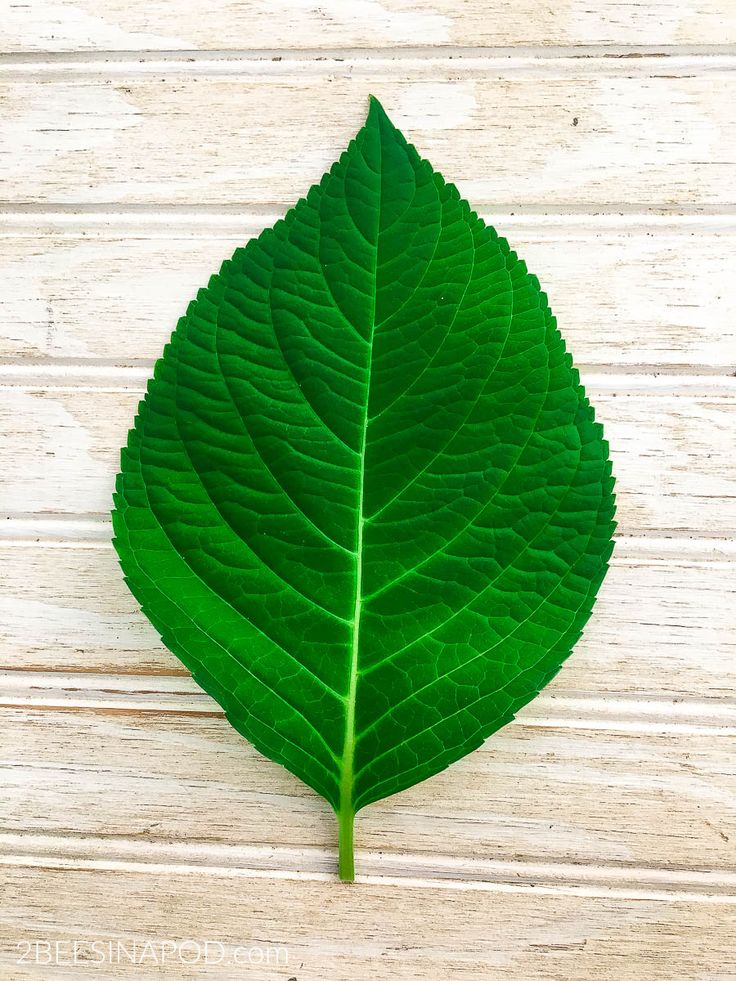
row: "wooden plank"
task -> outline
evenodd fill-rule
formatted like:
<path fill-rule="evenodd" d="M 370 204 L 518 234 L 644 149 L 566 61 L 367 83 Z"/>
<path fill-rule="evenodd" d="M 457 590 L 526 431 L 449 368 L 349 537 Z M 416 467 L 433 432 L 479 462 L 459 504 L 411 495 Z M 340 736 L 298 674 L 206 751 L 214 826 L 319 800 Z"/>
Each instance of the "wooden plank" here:
<path fill-rule="evenodd" d="M 3 199 L 10 204 L 150 204 L 271 206 L 278 211 L 304 194 L 329 166 L 364 121 L 369 90 L 380 97 L 396 123 L 477 208 L 496 210 L 576 211 L 587 208 L 658 210 L 731 208 L 732 167 L 736 156 L 736 120 L 730 108 L 736 99 L 736 73 L 705 74 L 686 67 L 679 77 L 654 58 L 643 75 L 640 65 L 628 75 L 589 73 L 585 61 L 573 60 L 574 70 L 536 77 L 532 69 L 511 74 L 480 64 L 473 72 L 448 76 L 447 63 L 400 62 L 389 75 L 383 67 L 360 73 L 348 58 L 319 74 L 217 76 L 158 67 L 156 74 L 52 76 L 41 82 L 7 77 L 0 98 L 0 177 Z"/>
<path fill-rule="evenodd" d="M 469 45 L 520 46 L 642 44 L 660 47 L 678 44 L 722 44 L 736 39 L 735 11 L 728 0 L 659 0 L 623 5 L 616 0 L 600 0 L 594 6 L 581 0 L 564 0 L 550 7 L 531 0 L 494 5 L 492 17 L 484 0 L 386 0 L 332 0 L 318 4 L 295 3 L 291 0 L 214 0 L 208 3 L 196 0 L 173 12 L 167 0 L 109 0 L 102 6 L 87 0 L 38 0 L 30 5 L 10 4 L 3 23 L 2 49 L 8 51 L 33 51 L 165 49 L 357 47 L 372 46 L 395 48 L 410 45 Z"/>
<path fill-rule="evenodd" d="M 389 883 L 399 886 L 440 886 L 447 889 L 481 889 L 488 892 L 529 891 L 546 894 L 599 896 L 603 898 L 654 899 L 736 905 L 736 871 L 639 867 L 635 871 L 624 865 L 480 859 L 473 856 L 456 858 L 434 852 L 418 853 L 362 852 L 360 857 L 359 881 Z M 204 877 L 221 872 L 225 866 L 233 877 L 334 880 L 335 860 L 333 848 L 226 844 L 182 841 L 154 841 L 114 836 L 105 837 L 3 832 L 0 836 L 0 865 L 94 869 L 135 865 L 140 870 L 155 871 L 165 865 L 169 871 L 200 871 Z"/>
<path fill-rule="evenodd" d="M 113 215 L 102 223 L 81 217 L 75 223 L 29 218 L 0 237 L 0 357 L 9 359 L 103 359 L 106 364 L 123 365 L 157 357 L 187 302 L 233 250 L 276 220 L 276 216 L 223 215 L 195 223 L 175 216 L 167 226 L 151 220 L 123 224 Z M 624 367 L 640 365 L 732 371 L 736 337 L 736 297 L 722 286 L 731 272 L 731 257 L 736 251 L 736 227 L 688 223 L 623 227 L 592 221 L 576 224 L 488 215 L 541 279 L 578 363 Z"/>
<path fill-rule="evenodd" d="M 0 672 L 0 707 L 55 711 L 89 710 L 129 714 L 156 713 L 218 717 L 224 715 L 219 706 L 188 677 L 163 675 L 101 674 L 90 672 L 38 672 L 13 669 Z M 560 684 L 545 690 L 519 716 L 525 724 L 550 729 L 602 730 L 628 733 L 695 734 L 709 733 L 714 737 L 736 737 L 736 721 L 733 698 L 654 695 L 648 698 L 612 690 L 600 695 L 577 691 Z"/>
<path fill-rule="evenodd" d="M 68 866 L 50 861 L 3 869 L 6 926 L 2 954 L 3 976 L 9 980 L 40 976 L 38 965 L 17 963 L 19 940 L 112 940 L 113 956 L 93 965 L 96 977 L 156 976 L 229 978 L 246 976 L 321 981 L 326 978 L 473 981 L 513 977 L 565 981 L 634 978 L 638 981 L 671 981 L 672 977 L 733 980 L 731 943 L 735 917 L 733 907 L 685 900 L 666 903 L 653 898 L 607 897 L 514 890 L 457 889 L 413 883 L 400 889 L 390 882 L 371 881 L 346 888 L 324 880 L 242 878 L 237 871 L 223 868 L 211 871 L 105 866 L 82 861 Z M 213 944 L 210 963 L 182 964 L 178 950 L 171 949 L 166 967 L 116 962 L 118 941 L 126 944 L 152 942 L 155 957 L 162 957 L 161 943 L 170 940 L 203 942 L 207 939 L 223 944 L 223 964 L 215 963 L 221 952 Z M 62 961 L 72 948 L 66 942 L 53 966 L 53 978 L 78 978 L 81 968 Z M 196 946 L 181 946 L 182 960 L 196 956 Z M 241 948 L 245 967 L 233 968 L 236 949 Z M 247 960 L 250 950 L 262 952 L 264 960 Z"/>
<path fill-rule="evenodd" d="M 0 472 L 0 507 L 8 512 L 0 541 L 0 976 L 77 978 L 80 966 L 64 961 L 74 939 L 166 942 L 191 936 L 255 949 L 287 948 L 288 961 L 148 966 L 106 959 L 99 975 L 388 979 L 606 979 L 735 981 L 732 947 L 736 924 L 736 770 L 734 756 L 733 550 L 721 537 L 736 533 L 733 443 L 735 305 L 728 289 L 734 243 L 732 177 L 736 153 L 733 59 L 725 46 L 736 39 L 736 8 L 727 0 L 652 0 L 646 3 L 522 0 L 489 7 L 478 0 L 220 1 L 172 6 L 164 0 L 36 0 L 12 5 L 0 24 L 0 205 L 8 222 L 0 238 Z M 484 747 L 432 780 L 362 812 L 357 829 L 359 884 L 351 890 L 335 882 L 335 821 L 325 802 L 239 737 L 162 646 L 121 581 L 105 520 L 118 453 L 150 366 L 186 302 L 234 245 L 272 223 L 327 167 L 363 119 L 367 91 L 374 91 L 420 148 L 510 239 L 544 283 L 612 441 L 624 540 L 576 656 L 545 693 Z M 18 940 L 62 940 L 61 963 L 18 964 Z"/>
<path fill-rule="evenodd" d="M 630 552 L 614 559 L 591 620 L 572 658 L 546 691 L 552 694 L 615 698 L 655 699 L 671 710 L 671 700 L 729 698 L 736 689 L 736 637 L 733 630 L 734 562 L 694 560 L 674 555 L 664 558 L 638 558 Z M 165 682 L 180 674 L 175 691 L 188 697 L 197 691 L 181 663 L 164 648 L 124 583 L 112 546 L 83 550 L 72 543 L 58 548 L 6 545 L 0 551 L 0 671 L 68 672 L 70 688 L 80 688 L 87 673 L 134 676 L 131 691 L 145 690 L 153 700 L 173 691 Z"/>
<path fill-rule="evenodd" d="M 735 870 L 736 776 L 731 737 L 704 730 L 669 733 L 598 728 L 555 728 L 520 719 L 494 735 L 483 747 L 430 780 L 364 810 L 357 821 L 357 843 L 370 868 L 381 866 L 371 855 L 420 856 L 426 875 L 447 874 L 452 862 L 558 862 L 636 868 Z M 333 867 L 336 830 L 334 815 L 325 802 L 284 769 L 260 756 L 223 718 L 110 709 L 42 710 L 0 709 L 2 751 L 0 817 L 4 831 L 11 834 L 77 835 L 224 847 L 238 863 L 251 861 L 236 851 L 241 846 L 323 850 L 303 860 L 311 871 Z M 493 866 L 465 867 L 465 875 L 493 875 Z M 264 858 L 266 867 L 274 869 L 282 860 Z"/>
<path fill-rule="evenodd" d="M 637 388 L 635 376 L 597 376 L 589 378 L 588 389 L 611 444 L 616 474 L 619 532 L 629 535 L 650 532 L 718 534 L 726 538 L 736 531 L 736 507 L 732 444 L 735 403 L 724 386 L 725 395 L 704 396 L 660 394 L 660 389 Z M 115 473 L 119 464 L 119 449 L 125 440 L 143 390 L 139 388 L 9 387 L 0 390 L 0 429 L 9 434 L 0 446 L 0 472 L 3 478 L 2 507 L 10 513 L 43 512 L 69 514 L 109 512 Z M 671 380 L 664 379 L 666 392 Z M 714 528 L 715 508 L 719 517 Z"/>

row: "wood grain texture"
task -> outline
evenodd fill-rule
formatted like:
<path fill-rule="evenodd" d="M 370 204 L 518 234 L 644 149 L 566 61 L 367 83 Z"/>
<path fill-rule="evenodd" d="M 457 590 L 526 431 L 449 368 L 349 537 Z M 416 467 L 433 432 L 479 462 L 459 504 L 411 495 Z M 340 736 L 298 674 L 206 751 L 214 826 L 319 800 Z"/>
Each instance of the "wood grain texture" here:
<path fill-rule="evenodd" d="M 646 867 L 664 870 L 736 870 L 733 731 L 720 735 L 706 729 L 672 732 L 620 731 L 600 720 L 596 726 L 556 727 L 541 723 L 525 713 L 480 749 L 427 782 L 361 811 L 356 828 L 364 874 L 390 865 L 394 873 L 433 878 L 461 862 L 467 877 L 490 882 L 500 870 L 492 862 Z M 184 852 L 201 844 L 220 846 L 223 860 L 246 864 L 248 848 L 304 849 L 303 862 L 311 872 L 335 870 L 336 819 L 328 805 L 284 769 L 260 756 L 221 717 L 108 708 L 0 709 L 4 745 L 0 813 L 4 833 L 128 838 L 146 843 L 177 842 Z M 736 879 L 713 874 L 713 886 L 728 895 Z M 273 868 L 284 867 L 285 858 L 274 858 Z M 677 876 L 662 879 L 676 890 Z"/>
<path fill-rule="evenodd" d="M 11 4 L 0 20 L 0 681 L 0 977 L 76 979 L 80 966 L 18 964 L 18 940 L 122 940 L 211 939 L 233 947 L 288 948 L 288 964 L 135 966 L 107 961 L 93 968 L 101 976 L 375 980 L 736 981 L 732 948 L 736 925 L 736 653 L 734 640 L 736 312 L 731 284 L 736 242 L 736 98 L 736 6 L 728 0 L 504 2 L 437 0 L 191 0 L 37 0 Z M 348 889 L 335 882 L 335 821 L 325 802 L 243 741 L 160 642 L 123 583 L 110 541 L 109 506 L 119 451 L 152 364 L 188 301 L 233 248 L 275 221 L 328 167 L 362 122 L 372 91 L 419 148 L 510 241 L 543 283 L 611 442 L 619 497 L 619 542 L 596 610 L 575 653 L 550 688 L 480 750 L 425 784 L 364 810 L 358 823 L 359 884 Z"/>
<path fill-rule="evenodd" d="M 324 0 L 319 3 L 300 3 L 293 0 L 195 0 L 183 7 L 168 0 L 107 0 L 102 4 L 87 0 L 37 0 L 32 5 L 11 4 L 3 22 L 2 51 L 122 50 L 256 48 L 315 48 L 380 46 L 395 49 L 405 45 L 492 45 L 497 46 L 642 44 L 659 46 L 726 43 L 736 41 L 736 16 L 730 0 L 653 0 L 624 4 L 614 0 L 601 0 L 594 4 L 580 0 L 562 0 L 554 5 L 528 0 L 504 0 L 489 7 L 487 0 Z"/>
<path fill-rule="evenodd" d="M 116 714 L 155 713 L 215 717 L 224 715 L 220 707 L 188 678 L 164 675 L 101 674 L 88 672 L 40 672 L 13 669 L 0 673 L 4 708 L 30 708 L 41 711 L 75 711 L 79 709 Z M 665 691 L 648 698 L 610 690 L 603 696 L 573 690 L 558 682 L 557 686 L 544 691 L 524 711 L 523 722 L 548 729 L 603 730 L 623 733 L 710 734 L 714 737 L 736 737 L 736 721 L 732 699 L 726 698 L 669 697 Z"/>
<path fill-rule="evenodd" d="M 617 518 L 620 532 L 633 536 L 642 532 L 707 534 L 714 529 L 722 538 L 736 533 L 736 475 L 733 468 L 735 402 L 731 393 L 736 387 L 732 379 L 723 379 L 723 393 L 709 396 L 668 394 L 669 382 L 651 390 L 637 386 L 635 376 L 605 376 L 587 377 L 587 389 L 610 442 L 617 478 Z M 0 449 L 3 510 L 10 513 L 43 512 L 52 514 L 109 513 L 120 452 L 144 389 L 143 384 L 94 388 L 73 384 L 41 387 L 0 387 L 0 428 L 9 434 Z M 715 508 L 719 516 L 714 526 Z"/>
<path fill-rule="evenodd" d="M 290 205 L 320 178 L 364 121 L 369 91 L 380 97 L 395 123 L 476 208 L 514 210 L 517 205 L 543 211 L 632 208 L 652 210 L 732 208 L 736 123 L 731 107 L 736 98 L 736 72 L 672 74 L 655 58 L 626 75 L 591 73 L 584 67 L 535 78 L 534 72 L 505 76 L 503 66 L 490 73 L 483 62 L 469 75 L 458 70 L 457 77 L 439 79 L 437 63 L 399 63 L 389 73 L 380 64 L 365 74 L 347 59 L 317 73 L 222 77 L 161 68 L 154 74 L 67 76 L 30 80 L 8 77 L 0 92 L 0 197 L 9 204 L 186 204 Z"/>
<path fill-rule="evenodd" d="M 398 888 L 390 882 L 372 881 L 353 891 L 315 879 L 266 879 L 223 868 L 204 873 L 197 869 L 111 867 L 79 860 L 68 865 L 41 860 L 4 870 L 4 895 L 10 908 L 19 911 L 6 924 L 7 979 L 38 977 L 38 968 L 14 965 L 18 938 L 36 938 L 37 923 L 47 923 L 50 939 L 65 939 L 79 935 L 112 938 L 221 938 L 231 958 L 236 946 L 287 946 L 289 970 L 256 968 L 252 976 L 266 978 L 298 977 L 299 981 L 322 981 L 326 978 L 410 978 L 414 981 L 485 981 L 490 978 L 543 978 L 552 981 L 586 981 L 590 978 L 671 981 L 673 976 L 723 981 L 733 978 L 730 944 L 736 912 L 732 906 L 701 903 L 693 899 L 666 903 L 651 898 L 567 896 L 531 889 L 505 891 L 475 888 Z M 134 967 L 107 963 L 94 970 L 103 977 L 136 976 Z M 181 978 L 202 977 L 203 967 L 177 965 L 163 974 Z M 233 967 L 226 965 L 207 968 L 207 977 L 234 978 Z M 79 969 L 60 967 L 54 978 L 79 977 Z"/>
<path fill-rule="evenodd" d="M 16 215 L 0 234 L 0 359 L 31 362 L 46 359 L 102 360 L 106 365 L 125 365 L 155 359 L 185 306 L 233 250 L 273 223 L 279 215 L 232 215 L 226 212 L 196 221 L 175 214 L 166 221 L 134 218 L 123 223 L 116 217 L 81 221 L 73 215 L 44 220 Z M 729 374 L 736 368 L 736 298 L 727 285 L 736 246 L 736 224 L 669 220 L 655 224 L 584 220 L 573 224 L 550 218 L 520 218 L 510 215 L 487 215 L 542 281 L 571 350 L 580 365 L 627 367 L 642 365 Z"/>
<path fill-rule="evenodd" d="M 709 717 L 704 699 L 717 708 L 720 699 L 731 699 L 736 688 L 736 638 L 733 631 L 736 561 L 707 553 L 694 560 L 685 553 L 659 557 L 656 542 L 648 558 L 621 542 L 592 617 L 576 652 L 547 690 L 551 696 L 591 696 L 610 706 L 610 716 L 621 715 L 620 699 L 638 699 L 641 712 L 662 708 L 659 720 L 675 719 L 678 701 L 702 700 L 692 712 L 706 723 Z M 30 677 L 36 690 L 41 682 L 26 672 L 65 672 L 59 697 L 68 688 L 72 698 L 99 687 L 125 701 L 145 693 L 145 705 L 170 709 L 172 695 L 179 706 L 216 708 L 191 681 L 181 663 L 164 648 L 124 583 L 113 548 L 106 541 L 93 549 L 80 548 L 72 541 L 55 548 L 0 542 L 0 670 L 18 672 L 18 683 Z M 96 675 L 118 676 L 98 681 Z M 0 689 L 10 684 L 7 676 Z"/>

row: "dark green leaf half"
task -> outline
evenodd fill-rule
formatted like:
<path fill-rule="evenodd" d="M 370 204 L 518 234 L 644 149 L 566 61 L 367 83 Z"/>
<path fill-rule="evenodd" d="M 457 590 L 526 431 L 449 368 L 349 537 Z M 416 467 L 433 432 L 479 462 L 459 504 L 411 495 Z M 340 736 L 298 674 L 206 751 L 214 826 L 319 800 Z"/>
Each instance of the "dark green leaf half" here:
<path fill-rule="evenodd" d="M 354 811 L 423 780 L 469 752 L 505 723 L 555 675 L 580 634 L 611 555 L 614 503 L 607 446 L 535 276 L 394 128 L 374 99 L 365 125 L 332 169 L 285 218 L 234 254 L 191 303 L 159 361 L 123 453 L 113 515 L 117 549 L 128 584 L 166 644 L 223 707 L 231 724 L 267 756 L 281 763 L 327 799 L 341 816 L 347 855 Z"/>

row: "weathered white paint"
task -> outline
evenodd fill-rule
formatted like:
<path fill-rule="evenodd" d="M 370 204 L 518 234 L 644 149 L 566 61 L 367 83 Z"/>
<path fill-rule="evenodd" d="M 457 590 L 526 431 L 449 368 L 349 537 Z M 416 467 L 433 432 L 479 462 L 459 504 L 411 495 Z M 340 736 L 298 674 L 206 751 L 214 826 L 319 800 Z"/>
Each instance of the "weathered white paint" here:
<path fill-rule="evenodd" d="M 566 668 L 546 691 L 558 698 L 597 697 L 595 712 L 607 711 L 607 721 L 622 715 L 622 701 L 633 698 L 648 720 L 659 719 L 658 698 L 673 723 L 687 710 L 692 723 L 700 716 L 707 725 L 711 710 L 718 715 L 721 698 L 730 712 L 736 683 L 736 636 L 733 630 L 735 556 L 721 557 L 715 547 L 693 559 L 684 550 L 661 558 L 660 539 L 654 539 L 648 556 L 620 541 L 593 617 Z M 59 672 L 55 698 L 73 698 L 82 685 L 85 691 L 102 687 L 111 697 L 124 698 L 126 692 L 153 708 L 160 697 L 184 696 L 176 705 L 196 709 L 198 702 L 188 697 L 197 691 L 179 661 L 162 646 L 124 583 L 110 543 L 110 524 L 99 525 L 105 537 L 96 549 L 83 548 L 74 539 L 88 534 L 86 529 L 67 521 L 68 541 L 60 547 L 47 547 L 48 531 L 36 526 L 44 538 L 39 546 L 0 542 L 0 670 L 18 671 L 15 698 L 30 694 L 21 687 L 27 672 Z M 52 685 L 52 678 L 45 677 L 40 687 Z M 34 528 L 28 521 L 25 535 L 32 535 Z M 559 715 L 550 705 L 543 711 Z M 107 674 L 104 684 L 96 679 Z"/>
<path fill-rule="evenodd" d="M 11 5 L 0 20 L 0 505 L 0 862 L 3 868 L 1 976 L 42 976 L 15 963 L 19 939 L 211 937 L 229 944 L 267 942 L 289 947 L 289 967 L 262 977 L 397 979 L 670 981 L 674 977 L 732 981 L 736 883 L 734 574 L 736 513 L 734 482 L 734 211 L 736 7 L 729 0 L 505 2 L 438 0 L 191 0 L 37 0 Z M 151 364 L 190 297 L 236 245 L 271 223 L 321 174 L 360 123 L 372 90 L 421 149 L 509 239 L 542 280 L 611 439 L 619 491 L 619 544 L 595 613 L 574 655 L 546 692 L 482 749 L 425 784 L 365 810 L 358 823 L 360 884 L 349 890 L 334 882 L 334 818 L 321 800 L 239 738 L 161 644 L 123 584 L 110 543 L 109 503 L 117 456 Z M 176 979 L 202 975 L 177 963 L 159 974 Z M 127 976 L 126 966 L 106 964 L 100 976 Z M 79 977 L 79 969 L 54 966 L 53 978 Z M 229 978 L 233 971 L 213 965 L 207 976 Z"/>
<path fill-rule="evenodd" d="M 397 853 L 421 858 L 427 870 L 454 859 L 582 862 L 586 866 L 626 865 L 635 881 L 639 865 L 665 870 L 706 869 L 736 871 L 733 837 L 736 832 L 736 797 L 728 781 L 734 774 L 733 733 L 703 726 L 621 728 L 601 717 L 584 725 L 547 725 L 532 715 L 527 722 L 522 716 L 476 752 L 425 783 L 364 810 L 358 822 L 359 847 L 368 854 Z M 0 810 L 5 831 L 16 833 L 110 835 L 156 843 L 170 840 L 273 847 L 332 848 L 336 839 L 335 817 L 328 805 L 284 769 L 260 756 L 216 712 L 179 712 L 162 694 L 159 711 L 114 702 L 85 706 L 80 692 L 76 707 L 0 706 L 3 738 L 9 740 L 1 766 Z"/>
<path fill-rule="evenodd" d="M 63 214 L 51 220 L 18 215 L 0 234 L 0 358 L 104 359 L 106 364 L 123 365 L 156 358 L 188 302 L 231 252 L 277 219 L 277 215 L 206 216 L 195 224 L 174 213 L 165 224 L 153 216 L 121 223 L 113 214 L 101 225 Z M 545 217 L 525 218 L 488 214 L 487 218 L 506 237 L 542 282 L 577 364 L 616 367 L 646 365 L 657 371 L 677 366 L 684 372 L 732 372 L 736 366 L 736 295 L 728 287 L 736 244 L 736 221 L 715 226 L 709 218 L 688 222 L 669 219 L 666 225 L 632 221 L 623 229 L 613 222 L 588 217 L 572 224 Z"/>
<path fill-rule="evenodd" d="M 538 78 L 533 70 L 507 75 L 497 62 L 490 73 L 481 62 L 470 77 L 438 61 L 397 62 L 363 73 L 348 59 L 304 76 L 297 68 L 280 75 L 204 75 L 188 73 L 185 61 L 169 72 L 105 77 L 104 64 L 97 72 L 77 77 L 57 73 L 44 81 L 8 76 L 0 92 L 0 180 L 8 203 L 111 205 L 227 205 L 287 207 L 316 182 L 364 121 L 370 91 L 380 98 L 396 123 L 477 208 L 515 210 L 518 205 L 539 211 L 716 209 L 732 207 L 731 179 L 736 153 L 736 119 L 730 107 L 736 99 L 736 73 L 726 68 L 712 75 L 693 74 L 692 66 L 669 72 L 664 58 L 653 58 L 627 76 L 607 75 L 566 64 L 564 70 Z"/>
<path fill-rule="evenodd" d="M 680 44 L 724 44 L 736 40 L 736 13 L 729 0 L 646 0 L 624 4 L 614 0 L 566 0 L 553 4 L 527 0 L 504 0 L 490 5 L 486 0 L 324 0 L 191 0 L 185 6 L 169 0 L 37 0 L 29 4 L 10 3 L 2 25 L 5 49 L 19 51 L 118 50 L 174 48 L 187 49 L 319 48 L 379 46 L 393 49 L 406 45 L 470 45 L 519 46 L 640 44 L 662 47 Z"/>
<path fill-rule="evenodd" d="M 729 979 L 734 918 L 734 906 L 700 900 L 695 894 L 671 903 L 661 891 L 641 892 L 624 888 L 606 896 L 601 890 L 581 889 L 571 894 L 537 885 L 469 885 L 453 880 L 421 884 L 416 880 L 372 879 L 348 893 L 323 876 L 270 876 L 225 865 L 116 863 L 106 875 L 106 860 L 47 858 L 30 855 L 23 867 L 9 865 L 4 900 L 12 909 L 27 908 L 27 897 L 34 896 L 32 921 L 44 923 L 51 939 L 92 933 L 105 937 L 219 937 L 230 956 L 236 946 L 275 945 L 289 947 L 289 968 L 251 969 L 253 977 L 342 978 L 411 978 L 415 981 L 475 981 L 509 977 L 580 981 L 594 977 L 643 981 L 670 981 L 673 964 L 685 978 Z M 98 969 L 101 977 L 135 977 L 134 969 L 107 964 Z M 12 952 L 17 938 L 26 934 L 23 921 L 14 917 L 6 935 Z M 182 968 L 179 964 L 167 976 L 185 978 L 202 976 L 202 967 Z M 207 977 L 233 978 L 231 969 L 211 967 Z M 79 977 L 78 969 L 60 968 L 54 978 Z"/>
<path fill-rule="evenodd" d="M 636 376 L 616 375 L 583 376 L 610 442 L 617 475 L 617 519 L 621 534 L 707 534 L 714 530 L 724 538 L 736 533 L 736 474 L 733 467 L 736 381 L 723 379 L 723 391 L 711 396 L 695 394 L 704 379 L 695 379 L 695 391 L 676 395 L 679 376 L 648 388 Z M 145 388 L 142 377 L 129 382 L 121 371 L 111 385 L 102 378 L 99 387 L 74 380 L 73 373 L 69 384 L 0 386 L 0 429 L 8 433 L 0 448 L 0 471 L 2 511 L 21 513 L 36 511 L 51 514 L 108 513 L 120 451 Z M 719 517 L 714 527 L 715 509 Z"/>

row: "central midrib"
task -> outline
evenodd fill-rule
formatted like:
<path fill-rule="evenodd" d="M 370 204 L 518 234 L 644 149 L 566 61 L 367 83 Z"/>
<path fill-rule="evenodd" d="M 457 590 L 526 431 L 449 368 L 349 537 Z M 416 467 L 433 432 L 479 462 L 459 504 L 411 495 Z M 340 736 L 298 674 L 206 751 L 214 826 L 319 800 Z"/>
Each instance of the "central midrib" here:
<path fill-rule="evenodd" d="M 364 510 L 365 459 L 372 366 L 373 345 L 376 317 L 378 250 L 380 231 L 382 198 L 381 151 L 381 134 L 379 121 L 378 142 L 378 197 L 376 211 L 377 215 L 374 253 L 372 306 L 368 339 L 368 357 L 366 370 L 364 410 L 359 455 L 359 473 L 356 530 L 355 563 L 355 594 L 348 690 L 346 697 L 346 719 L 340 783 L 340 813 L 353 813 L 353 781 L 355 738 L 355 716 L 357 687 L 359 675 L 359 656 L 362 594 Z"/>

